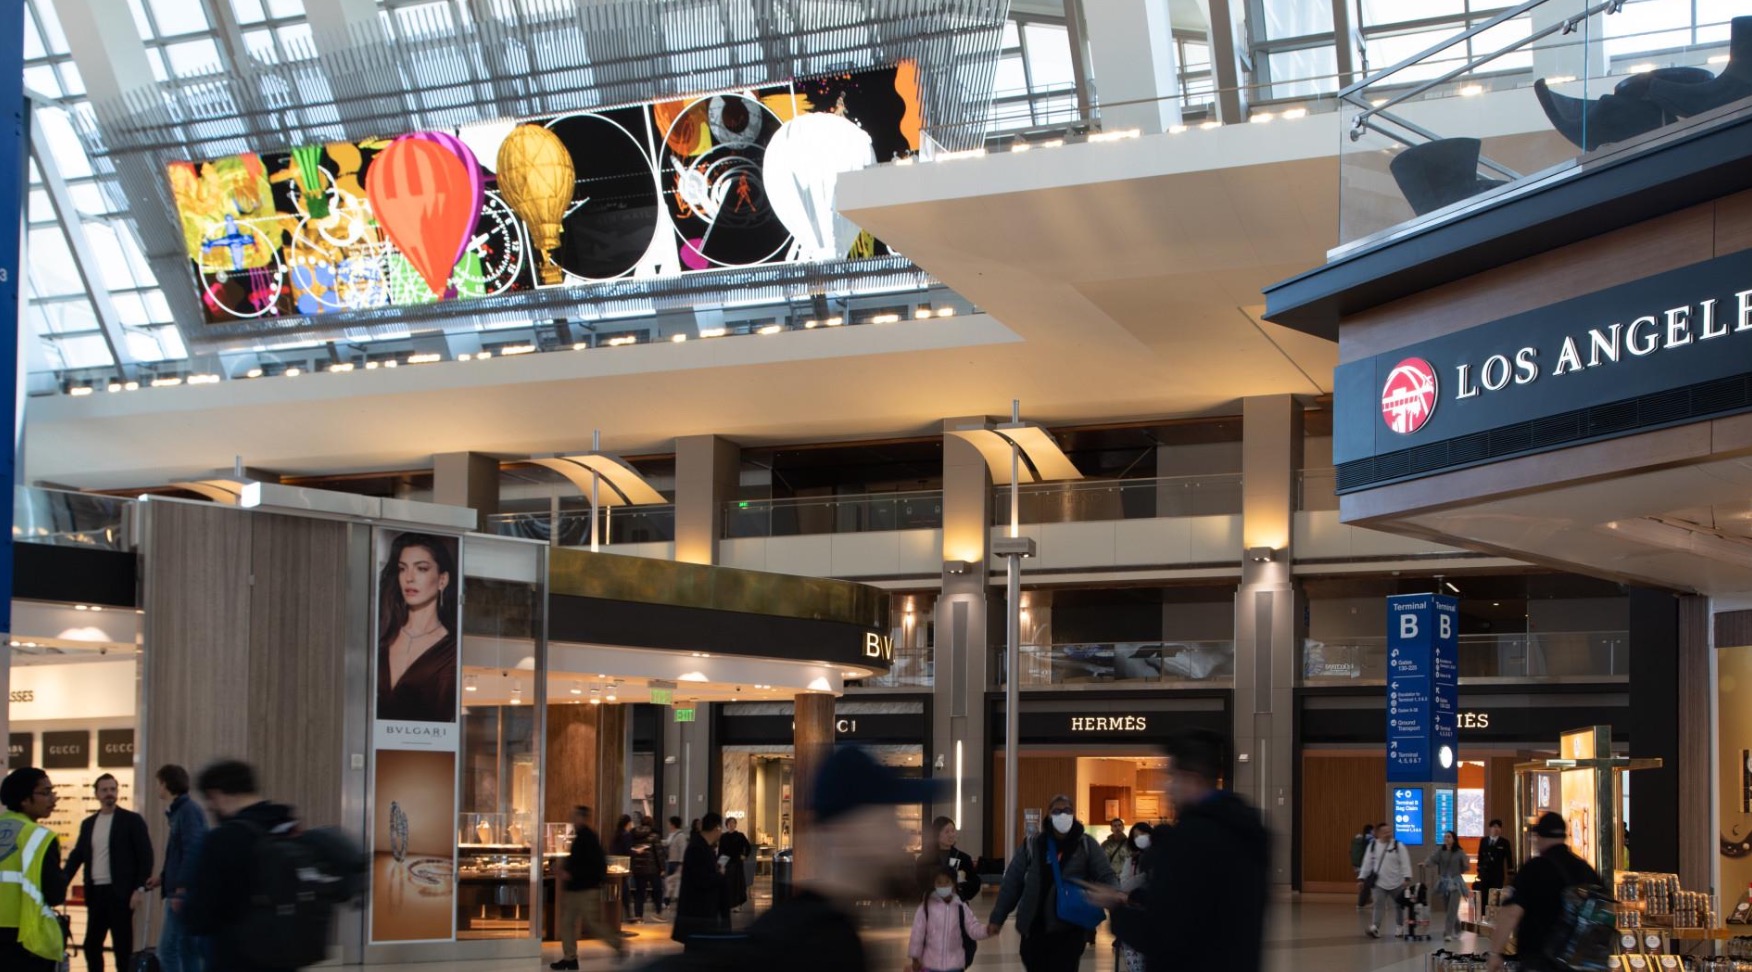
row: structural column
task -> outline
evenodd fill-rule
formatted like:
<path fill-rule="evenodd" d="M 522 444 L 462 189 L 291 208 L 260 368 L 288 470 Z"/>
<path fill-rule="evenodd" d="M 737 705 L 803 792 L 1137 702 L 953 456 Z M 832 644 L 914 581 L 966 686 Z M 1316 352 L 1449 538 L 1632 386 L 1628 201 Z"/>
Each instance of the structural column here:
<path fill-rule="evenodd" d="M 740 482 L 740 449 L 735 443 L 714 435 L 681 436 L 675 440 L 676 471 L 675 524 L 675 560 L 686 563 L 709 565 L 718 562 L 718 542 L 723 534 L 724 504 L 735 498 Z"/>
<path fill-rule="evenodd" d="M 1172 33 L 1168 0 L 1135 0 L 1125 3 L 1084 3 L 1084 19 L 1103 129 L 1110 131 L 1136 127 L 1145 133 L 1158 133 L 1181 121 L 1177 56 Z"/>
<path fill-rule="evenodd" d="M 814 783 L 835 742 L 835 698 L 831 693 L 805 692 L 795 696 L 793 727 L 794 731 L 793 806 L 794 816 L 793 845 L 806 849 L 795 858 L 794 880 L 807 880 L 815 865 L 807 851 L 809 831 L 812 825 Z"/>
<path fill-rule="evenodd" d="M 499 463 L 494 457 L 478 453 L 461 452 L 434 455 L 434 503 L 474 509 L 477 514 L 477 530 L 488 532 L 488 518 L 499 511 Z"/>
<path fill-rule="evenodd" d="M 614 703 L 591 707 L 598 709 L 598 725 L 596 739 L 595 815 L 600 825 L 597 830 L 607 838 L 616 819 L 627 810 L 624 794 L 627 789 L 627 756 L 630 746 L 630 706 Z"/>
<path fill-rule="evenodd" d="M 923 761 L 930 767 L 937 757 L 953 781 L 944 802 L 932 806 L 930 814 L 954 817 L 960 833 L 960 845 L 981 856 L 1005 856 L 1009 849 L 996 846 L 1003 834 L 985 834 L 989 814 L 985 802 L 987 769 L 994 754 L 989 747 L 989 721 L 986 701 L 991 653 L 987 641 L 987 569 L 991 519 L 992 486 L 984 459 L 973 445 L 947 434 L 943 441 L 943 537 L 941 593 L 935 604 L 934 628 L 933 753 Z M 984 416 L 945 420 L 945 431 L 985 422 Z"/>
<path fill-rule="evenodd" d="M 1235 606 L 1234 789 L 1259 806 L 1273 835 L 1272 884 L 1290 883 L 1291 837 L 1294 802 L 1294 676 L 1300 641 L 1299 593 L 1293 584 L 1291 547 L 1294 475 L 1301 464 L 1302 408 L 1290 394 L 1243 400 L 1243 526 L 1242 579 Z"/>

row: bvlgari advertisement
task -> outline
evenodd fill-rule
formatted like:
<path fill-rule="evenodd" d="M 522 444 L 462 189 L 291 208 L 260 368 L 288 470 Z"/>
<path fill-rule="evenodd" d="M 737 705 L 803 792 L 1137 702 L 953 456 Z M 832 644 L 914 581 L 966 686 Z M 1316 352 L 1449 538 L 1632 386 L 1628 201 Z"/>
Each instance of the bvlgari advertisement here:
<path fill-rule="evenodd" d="M 1720 837 L 1722 904 L 1729 924 L 1752 924 L 1752 647 L 1723 647 L 1717 651 L 1718 681 L 1719 782 L 1721 833 Z"/>
<path fill-rule="evenodd" d="M 373 887 L 370 922 L 372 942 L 448 941 L 454 938 L 455 856 L 454 822 L 457 810 L 458 686 L 461 587 L 460 542 L 456 536 L 386 530 L 378 532 L 377 618 L 375 650 L 373 805 Z"/>

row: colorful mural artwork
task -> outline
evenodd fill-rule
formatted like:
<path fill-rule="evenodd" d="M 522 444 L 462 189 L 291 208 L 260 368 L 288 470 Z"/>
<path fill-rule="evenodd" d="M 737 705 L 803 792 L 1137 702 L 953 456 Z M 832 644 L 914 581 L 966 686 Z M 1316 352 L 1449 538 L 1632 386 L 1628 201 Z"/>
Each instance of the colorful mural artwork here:
<path fill-rule="evenodd" d="M 209 323 L 307 316 L 475 298 L 616 279 L 649 279 L 718 269 L 886 255 L 889 250 L 835 211 L 833 196 L 837 174 L 916 153 L 923 135 L 917 70 L 905 63 L 895 68 L 794 81 L 787 84 L 512 123 L 501 122 L 170 165 L 168 176 Z"/>

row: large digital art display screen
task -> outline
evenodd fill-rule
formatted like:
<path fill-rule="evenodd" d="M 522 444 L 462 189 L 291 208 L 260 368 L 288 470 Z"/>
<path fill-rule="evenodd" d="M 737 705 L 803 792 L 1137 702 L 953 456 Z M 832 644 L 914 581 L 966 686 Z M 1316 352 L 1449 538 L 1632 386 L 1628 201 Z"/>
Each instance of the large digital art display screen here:
<path fill-rule="evenodd" d="M 914 154 L 922 136 L 917 70 L 905 61 L 897 67 L 789 82 L 780 85 L 514 122 L 498 122 L 171 164 L 167 173 L 208 323 L 307 316 L 452 301 L 619 279 L 650 279 L 701 271 L 885 255 L 888 249 L 835 212 L 833 194 L 837 174 Z"/>

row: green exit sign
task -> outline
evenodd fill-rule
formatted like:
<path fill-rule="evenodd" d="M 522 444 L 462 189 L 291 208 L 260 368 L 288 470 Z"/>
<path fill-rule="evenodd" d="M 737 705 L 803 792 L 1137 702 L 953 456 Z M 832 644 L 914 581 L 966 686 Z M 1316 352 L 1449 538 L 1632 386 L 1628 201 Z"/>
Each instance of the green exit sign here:
<path fill-rule="evenodd" d="M 672 690 L 660 688 L 652 688 L 650 692 L 652 704 L 664 705 L 668 705 L 672 704 L 673 698 Z"/>
<path fill-rule="evenodd" d="M 688 708 L 677 708 L 673 710 L 675 722 L 680 723 L 691 723 L 695 721 L 695 709 L 690 707 Z"/>

